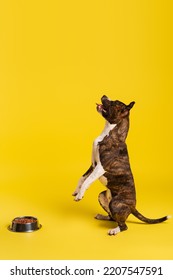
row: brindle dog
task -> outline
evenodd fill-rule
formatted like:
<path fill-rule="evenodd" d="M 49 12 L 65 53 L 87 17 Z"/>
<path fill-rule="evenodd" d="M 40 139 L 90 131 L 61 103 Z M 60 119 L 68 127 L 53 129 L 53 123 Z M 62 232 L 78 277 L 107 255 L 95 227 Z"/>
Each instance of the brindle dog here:
<path fill-rule="evenodd" d="M 105 216 L 98 214 L 95 219 L 108 220 L 114 220 L 118 225 L 113 229 L 109 230 L 109 235 L 114 235 L 121 231 L 127 230 L 126 220 L 130 214 L 132 214 L 142 221 L 151 224 L 163 222 L 169 218 L 169 215 L 158 219 L 150 219 L 145 217 L 136 210 L 136 199 L 135 186 L 133 177 L 130 166 L 127 146 L 125 142 L 129 128 L 129 114 L 132 107 L 134 106 L 135 102 L 131 102 L 128 106 L 118 100 L 114 101 L 111 100 L 105 95 L 101 98 L 102 104 L 97 104 L 97 110 L 106 120 L 106 124 L 104 129 L 100 136 L 96 138 L 93 144 L 92 163 L 91 167 L 88 170 L 81 178 L 76 189 L 73 194 L 75 197 L 75 201 L 79 201 L 83 198 L 85 191 L 91 183 L 98 179 L 107 187 L 107 190 L 100 193 L 99 196 L 99 201 L 104 210 L 109 214 Z"/>

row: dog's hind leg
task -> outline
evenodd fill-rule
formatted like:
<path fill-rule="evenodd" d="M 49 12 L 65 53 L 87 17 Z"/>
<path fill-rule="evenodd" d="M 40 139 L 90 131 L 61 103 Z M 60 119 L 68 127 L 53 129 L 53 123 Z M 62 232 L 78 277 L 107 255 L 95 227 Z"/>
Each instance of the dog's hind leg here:
<path fill-rule="evenodd" d="M 101 214 L 97 214 L 95 217 L 96 219 L 101 220 L 113 220 L 111 216 L 111 213 L 109 208 L 109 204 L 112 198 L 112 196 L 110 191 L 108 188 L 108 190 L 101 192 L 98 197 L 99 202 L 102 207 L 108 214 L 107 216 Z"/>
<path fill-rule="evenodd" d="M 125 222 L 131 212 L 131 211 L 130 207 L 126 204 L 125 203 L 112 200 L 110 203 L 110 207 L 111 215 L 113 219 L 114 220 L 115 220 L 118 225 L 118 226 L 108 231 L 108 234 L 111 235 L 115 235 L 120 232 L 128 229 L 128 228 Z"/>

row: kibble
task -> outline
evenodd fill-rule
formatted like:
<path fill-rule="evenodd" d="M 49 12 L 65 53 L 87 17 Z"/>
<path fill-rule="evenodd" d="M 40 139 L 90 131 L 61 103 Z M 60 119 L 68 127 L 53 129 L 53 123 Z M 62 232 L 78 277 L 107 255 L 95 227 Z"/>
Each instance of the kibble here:
<path fill-rule="evenodd" d="M 34 223 L 37 221 L 36 219 L 32 218 L 17 218 L 13 220 L 13 223 L 21 224 Z"/>

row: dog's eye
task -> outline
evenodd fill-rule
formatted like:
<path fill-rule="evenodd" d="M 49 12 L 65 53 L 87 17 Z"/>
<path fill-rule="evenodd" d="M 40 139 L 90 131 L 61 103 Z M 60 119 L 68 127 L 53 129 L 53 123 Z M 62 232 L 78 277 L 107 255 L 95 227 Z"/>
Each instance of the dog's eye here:
<path fill-rule="evenodd" d="M 121 106 L 117 105 L 116 104 L 116 109 L 119 110 L 121 110 Z"/>

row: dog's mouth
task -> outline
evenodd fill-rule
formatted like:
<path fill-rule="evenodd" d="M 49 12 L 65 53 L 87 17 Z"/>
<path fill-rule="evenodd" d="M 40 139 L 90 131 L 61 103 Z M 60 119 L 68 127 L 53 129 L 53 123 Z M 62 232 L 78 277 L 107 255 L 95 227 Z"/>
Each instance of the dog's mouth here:
<path fill-rule="evenodd" d="M 97 111 L 100 113 L 105 113 L 106 115 L 107 111 L 104 107 L 103 104 L 97 104 L 96 102 L 97 107 Z"/>
<path fill-rule="evenodd" d="M 107 118 L 110 112 L 109 112 L 111 101 L 106 95 L 103 95 L 101 99 L 101 104 L 96 103 L 97 107 L 97 111 L 105 118 Z"/>

